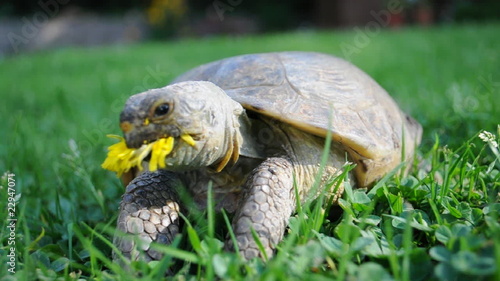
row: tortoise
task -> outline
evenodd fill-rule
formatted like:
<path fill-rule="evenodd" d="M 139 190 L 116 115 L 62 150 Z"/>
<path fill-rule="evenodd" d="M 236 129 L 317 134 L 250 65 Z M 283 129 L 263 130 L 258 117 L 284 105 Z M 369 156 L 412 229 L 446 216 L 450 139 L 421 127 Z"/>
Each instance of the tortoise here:
<path fill-rule="evenodd" d="M 232 225 L 237 243 L 237 247 L 228 239 L 224 246 L 229 250 L 239 249 L 239 253 L 246 259 L 271 257 L 284 234 L 289 218 L 293 215 L 297 203 L 326 191 L 311 190 L 317 177 L 322 185 L 332 181 L 343 171 L 346 163 L 355 163 L 355 168 L 349 174 L 348 180 L 356 187 L 369 187 L 403 161 L 410 161 L 421 139 L 422 129 L 420 124 L 402 111 L 388 93 L 363 71 L 345 60 L 326 54 L 310 52 L 277 52 L 243 55 L 224 59 L 199 66 L 177 77 L 170 85 L 130 96 L 120 116 L 120 123 L 127 149 L 142 156 L 135 160 L 135 165 L 122 163 L 122 178 L 127 186 L 121 202 L 117 226 L 118 231 L 138 235 L 140 240 L 129 240 L 117 234 L 114 242 L 125 257 L 134 260 L 159 260 L 163 255 L 150 246 L 152 241 L 169 245 L 180 231 L 180 212 L 206 207 L 208 187 L 210 182 L 216 207 L 234 215 Z M 319 165 L 328 135 L 332 139 L 325 165 Z M 150 147 L 161 139 L 168 144 L 165 152 L 157 153 Z M 341 184 L 337 190 L 330 190 L 332 200 L 337 200 L 344 190 Z M 252 235 L 253 230 L 263 247 L 262 253 Z M 154 158 L 155 153 L 163 156 Z"/>

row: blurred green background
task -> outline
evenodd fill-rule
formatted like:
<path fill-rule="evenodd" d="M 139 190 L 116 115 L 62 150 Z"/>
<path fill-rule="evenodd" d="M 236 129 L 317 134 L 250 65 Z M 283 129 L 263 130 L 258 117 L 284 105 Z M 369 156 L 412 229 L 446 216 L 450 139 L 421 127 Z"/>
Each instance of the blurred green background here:
<path fill-rule="evenodd" d="M 92 227 L 102 222 L 113 225 L 123 188 L 114 174 L 100 168 L 106 154 L 106 149 L 113 141 L 106 138 L 106 134 L 119 134 L 118 117 L 125 101 L 130 95 L 152 88 L 164 86 L 181 73 L 200 64 L 240 54 L 292 50 L 324 52 L 347 59 L 368 73 L 388 91 L 404 110 L 416 118 L 424 127 L 423 143 L 418 153 L 426 154 L 438 138 L 441 146 L 456 149 L 483 130 L 495 132 L 500 121 L 500 30 L 498 1 L 355 1 L 281 1 L 243 0 L 185 1 L 181 0 L 125 1 L 42 0 L 7 2 L 0 4 L 0 118 L 2 125 L 0 132 L 0 171 L 10 171 L 16 174 L 20 225 L 18 249 L 29 256 L 34 250 L 51 247 L 47 252 L 65 255 L 72 242 L 71 225 L 84 222 Z M 0 217 L 4 217 L 5 192 L 0 192 Z M 491 155 L 477 161 L 481 163 L 493 162 Z M 108 254 L 109 246 L 98 245 Z M 6 231 L 1 233 L 2 242 L 6 241 Z"/>
<path fill-rule="evenodd" d="M 0 135 L 0 171 L 24 172 L 22 181 L 28 195 L 35 195 L 40 188 L 52 192 L 67 185 L 60 176 L 59 164 L 69 165 L 65 155 L 70 153 L 69 141 L 73 139 L 86 166 L 95 179 L 114 177 L 99 168 L 110 142 L 104 135 L 111 133 L 119 134 L 117 119 L 125 100 L 131 95 L 147 89 L 166 85 L 177 75 L 200 64 L 239 54 L 291 50 L 315 51 L 329 53 L 349 60 L 372 76 L 395 98 L 402 108 L 421 122 L 424 128 L 423 149 L 429 148 L 439 138 L 442 144 L 456 147 L 483 129 L 495 131 L 500 119 L 499 109 L 500 67 L 499 59 L 500 33 L 498 1 L 400 1 L 396 0 L 374 1 L 307 1 L 301 0 L 268 2 L 239 0 L 191 1 L 180 0 L 118 1 L 41 0 L 37 1 L 2 2 L 0 11 L 1 49 L 0 68 L 0 107 L 3 126 Z"/>
<path fill-rule="evenodd" d="M 371 5 L 349 4 L 345 1 L 277 1 L 269 6 L 265 1 L 219 0 L 212 2 L 175 0 L 133 1 L 80 1 L 49 0 L 36 2 L 19 1 L 2 5 L 3 22 L 21 20 L 20 28 L 3 33 L 4 56 L 0 61 L 0 115 L 4 125 L 0 133 L 0 170 L 22 173 L 20 188 L 24 188 L 27 196 L 35 196 L 41 190 L 50 193 L 64 192 L 68 184 L 79 185 L 67 156 L 76 147 L 89 175 L 84 181 L 99 188 L 113 181 L 115 188 L 104 190 L 115 205 L 121 190 L 113 175 L 99 168 L 110 142 L 105 136 L 110 133 L 119 134 L 118 117 L 125 101 L 131 95 L 151 88 L 165 86 L 177 75 L 200 64 L 227 57 L 248 53 L 296 50 L 324 52 L 347 59 L 368 73 L 392 95 L 403 109 L 415 117 L 424 127 L 423 150 L 429 149 L 438 138 L 442 145 L 457 147 L 482 130 L 495 131 L 500 119 L 500 64 L 499 60 L 500 24 L 494 18 L 496 1 L 370 1 Z M 39 212 L 50 203 L 39 200 L 36 204 Z M 135 33 L 133 40 L 110 39 Z M 99 219 L 107 215 L 98 209 L 90 209 L 90 213 L 96 212 Z M 228 23 L 234 27 L 230 30 L 214 28 Z M 112 28 L 102 35 L 97 27 Z M 255 30 L 244 30 L 249 23 L 255 24 Z M 62 168 L 69 174 L 64 178 Z M 8 25 L 0 25 L 5 32 Z M 248 24 L 238 25 L 239 20 Z M 66 194 L 72 198 L 78 195 Z"/>
<path fill-rule="evenodd" d="M 282 0 L 272 1 L 256 0 L 252 1 L 244 0 L 127 0 L 123 1 L 111 0 L 104 1 L 90 0 L 43 0 L 35 1 L 27 0 L 11 1 L 1 0 L 0 5 L 0 55 L 9 55 L 27 51 L 48 49 L 67 46 L 88 46 L 131 43 L 149 40 L 169 40 L 188 37 L 206 37 L 224 34 L 236 35 L 255 34 L 293 30 L 336 29 L 351 29 L 355 27 L 365 27 L 374 28 L 374 24 L 384 28 L 394 28 L 410 25 L 430 25 L 466 22 L 486 22 L 500 19 L 500 2 L 495 0 L 359 0 L 355 1 L 341 0 Z"/>

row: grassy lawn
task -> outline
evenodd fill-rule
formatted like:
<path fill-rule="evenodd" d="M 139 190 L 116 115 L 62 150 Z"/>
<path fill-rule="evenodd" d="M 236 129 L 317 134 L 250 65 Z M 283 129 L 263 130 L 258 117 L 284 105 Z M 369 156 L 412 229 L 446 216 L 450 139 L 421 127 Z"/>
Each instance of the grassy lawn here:
<path fill-rule="evenodd" d="M 15 276 L 18 280 L 89 279 L 105 280 L 158 279 L 175 256 L 179 274 L 172 278 L 178 280 L 213 279 L 294 280 L 500 280 L 500 156 L 493 145 L 498 139 L 497 126 L 500 122 L 500 24 L 471 25 L 385 31 L 361 39 L 360 32 L 301 32 L 234 38 L 213 38 L 90 49 L 69 49 L 18 56 L 0 61 L 0 119 L 3 125 L 0 134 L 0 171 L 15 174 L 3 177 L 0 192 L 0 279 L 15 280 L 9 272 L 11 247 L 15 247 Z M 291 220 L 289 230 L 275 258 L 266 262 L 256 260 L 245 262 L 218 247 L 225 234 L 212 234 L 203 219 L 193 219 L 194 234 L 179 241 L 183 248 L 163 247 L 168 257 L 155 264 L 134 263 L 132 267 L 142 270 L 142 275 L 129 273 L 111 262 L 112 228 L 115 224 L 120 197 L 124 190 L 116 176 L 100 167 L 109 145 L 114 142 L 104 136 L 110 133 L 119 134 L 118 116 L 127 97 L 145 89 L 163 86 L 176 76 L 199 64 L 239 54 L 284 50 L 303 50 L 324 52 L 347 58 L 373 77 L 396 99 L 403 109 L 420 121 L 424 128 L 424 136 L 413 171 L 406 178 L 396 173 L 385 178 L 370 191 L 348 189 L 338 207 L 314 202 L 305 205 Z M 17 198 L 15 212 L 15 244 L 9 244 L 11 232 L 7 205 L 10 197 Z M 483 129 L 492 132 L 497 139 L 488 144 L 477 136 Z M 15 182 L 15 194 L 8 192 L 8 182 Z M 223 229 L 225 221 L 211 218 L 207 221 L 216 220 Z"/>

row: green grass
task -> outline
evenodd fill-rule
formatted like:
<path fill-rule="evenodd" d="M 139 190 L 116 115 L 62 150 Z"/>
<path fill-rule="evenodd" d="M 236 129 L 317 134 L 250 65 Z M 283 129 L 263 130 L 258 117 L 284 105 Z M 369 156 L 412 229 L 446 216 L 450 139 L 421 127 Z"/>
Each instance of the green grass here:
<path fill-rule="evenodd" d="M 275 257 L 267 262 L 258 260 L 244 262 L 233 254 L 222 251 L 220 242 L 224 238 L 202 219 L 192 218 L 192 227 L 186 226 L 180 248 L 160 247 L 170 256 L 160 262 L 151 264 L 135 263 L 133 267 L 142 270 L 142 275 L 130 274 L 111 262 L 112 232 L 123 187 L 114 175 L 100 168 L 110 141 L 104 137 L 110 133 L 119 134 L 118 115 L 127 97 L 142 90 L 165 85 L 178 74 L 199 64 L 230 56 L 247 53 L 289 50 L 303 50 L 324 52 L 343 57 L 345 46 L 355 44 L 358 32 L 306 32 L 232 38 L 214 38 L 102 48 L 60 50 L 8 58 L 0 62 L 0 114 L 3 126 L 0 132 L 0 170 L 14 173 L 16 193 L 16 277 L 20 280 L 67 280 L 79 278 L 103 280 L 154 279 L 160 276 L 173 257 L 177 258 L 178 280 L 210 279 L 253 280 L 500 280 L 499 159 L 492 148 L 477 137 L 480 131 L 485 130 L 495 133 L 498 141 L 497 125 L 500 121 L 500 24 L 445 26 L 425 29 L 412 28 L 382 31 L 348 58 L 373 77 L 394 96 L 403 109 L 420 121 L 424 128 L 424 136 L 413 171 L 406 178 L 397 173 L 385 178 L 370 191 L 348 188 L 338 206 L 331 206 L 325 197 L 304 205 L 291 220 L 289 230 Z M 5 176 L 0 191 L 0 274 L 9 280 L 7 256 L 10 252 L 7 223 L 8 183 Z M 209 211 L 209 222 L 217 221 L 218 229 L 225 225 L 224 219 L 214 218 Z"/>

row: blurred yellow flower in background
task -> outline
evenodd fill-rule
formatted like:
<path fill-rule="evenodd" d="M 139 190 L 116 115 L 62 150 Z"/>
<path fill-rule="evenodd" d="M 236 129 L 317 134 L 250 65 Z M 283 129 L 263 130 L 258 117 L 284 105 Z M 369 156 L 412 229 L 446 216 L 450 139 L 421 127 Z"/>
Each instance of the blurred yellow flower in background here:
<path fill-rule="evenodd" d="M 176 21 L 180 19 L 184 16 L 188 9 L 187 8 L 186 0 L 152 0 L 151 4 L 147 10 L 147 14 L 150 25 L 159 25 L 163 24 L 168 21 Z"/>

